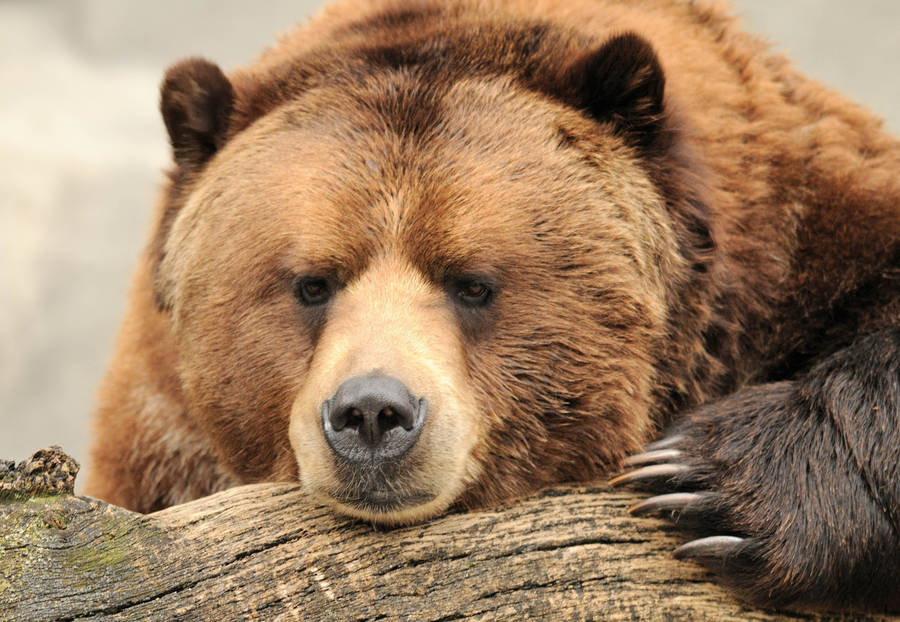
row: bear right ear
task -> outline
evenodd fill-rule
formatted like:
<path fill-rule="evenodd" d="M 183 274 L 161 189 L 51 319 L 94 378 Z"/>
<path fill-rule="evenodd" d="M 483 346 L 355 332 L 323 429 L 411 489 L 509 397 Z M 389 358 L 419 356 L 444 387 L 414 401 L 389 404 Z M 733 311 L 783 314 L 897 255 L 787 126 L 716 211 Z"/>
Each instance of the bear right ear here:
<path fill-rule="evenodd" d="M 582 109 L 600 122 L 610 122 L 633 142 L 644 147 L 650 146 L 659 134 L 665 122 L 664 96 L 665 76 L 656 54 L 649 42 L 635 33 L 628 32 L 614 36 L 598 47 L 575 58 L 561 71 L 559 88 L 575 106 Z"/>
<path fill-rule="evenodd" d="M 230 82 L 218 66 L 204 59 L 192 58 L 181 61 L 169 68 L 161 85 L 161 111 L 173 151 L 174 160 L 179 167 L 198 169 L 224 144 L 234 100 L 234 92 Z"/>

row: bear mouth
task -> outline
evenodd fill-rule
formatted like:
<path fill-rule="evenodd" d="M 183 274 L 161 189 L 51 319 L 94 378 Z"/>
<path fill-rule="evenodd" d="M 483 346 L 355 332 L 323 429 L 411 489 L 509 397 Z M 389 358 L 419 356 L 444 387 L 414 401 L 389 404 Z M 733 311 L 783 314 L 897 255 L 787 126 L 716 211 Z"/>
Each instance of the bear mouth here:
<path fill-rule="evenodd" d="M 434 493 L 420 492 L 401 492 L 393 490 L 372 489 L 365 491 L 357 491 L 352 494 L 333 495 L 334 499 L 342 504 L 367 513 L 383 514 L 411 508 L 431 502 L 438 495 Z"/>
<path fill-rule="evenodd" d="M 411 509 L 431 502 L 437 497 L 438 493 L 416 484 L 414 475 L 421 468 L 418 460 L 408 454 L 399 459 L 383 461 L 353 462 L 337 459 L 334 465 L 339 485 L 326 488 L 327 495 L 339 504 L 365 514 L 380 515 Z"/>

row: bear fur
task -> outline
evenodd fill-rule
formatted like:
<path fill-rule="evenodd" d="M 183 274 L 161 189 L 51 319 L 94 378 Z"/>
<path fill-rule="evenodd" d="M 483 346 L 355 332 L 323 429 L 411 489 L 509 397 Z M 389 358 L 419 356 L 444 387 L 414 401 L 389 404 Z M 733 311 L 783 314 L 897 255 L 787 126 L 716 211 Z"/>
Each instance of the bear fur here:
<path fill-rule="evenodd" d="M 900 557 L 900 372 L 900 145 L 873 115 L 801 75 L 757 39 L 742 32 L 721 5 L 675 0 L 344 1 L 286 35 L 253 64 L 228 76 L 207 60 L 189 59 L 171 67 L 163 83 L 161 106 L 175 160 L 137 273 L 112 365 L 100 393 L 88 493 L 140 512 L 152 511 L 243 483 L 294 479 L 341 511 L 383 523 L 410 523 L 453 507 L 474 509 L 557 482 L 592 479 L 611 473 L 668 425 L 673 436 L 631 463 L 661 462 L 624 479 L 698 491 L 681 513 L 706 519 L 713 532 L 739 536 L 725 547 L 685 549 L 718 559 L 724 577 L 764 602 L 801 600 L 845 606 L 899 607 Z M 322 407 L 348 377 L 386 373 L 428 399 L 428 416 L 413 450 L 379 477 L 401 501 L 380 505 L 367 496 L 374 480 L 334 459 L 322 433 Z"/>

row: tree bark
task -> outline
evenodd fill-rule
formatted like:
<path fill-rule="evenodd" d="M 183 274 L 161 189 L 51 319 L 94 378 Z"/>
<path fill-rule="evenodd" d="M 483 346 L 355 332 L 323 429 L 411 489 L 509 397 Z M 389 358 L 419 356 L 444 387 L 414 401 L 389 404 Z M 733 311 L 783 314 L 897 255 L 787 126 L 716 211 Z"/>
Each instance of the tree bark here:
<path fill-rule="evenodd" d="M 264 484 L 241 487 L 149 515 L 136 514 L 94 499 L 31 489 L 31 497 L 0 492 L 0 620 L 267 620 L 404 619 L 444 621 L 470 617 L 477 619 L 672 619 L 761 620 L 788 619 L 782 614 L 747 607 L 718 585 L 699 567 L 673 560 L 671 552 L 684 538 L 664 521 L 628 518 L 627 508 L 640 497 L 605 487 L 564 486 L 492 510 L 448 515 L 417 526 L 386 530 L 339 516 L 309 499 L 295 484 Z M 813 614 L 788 614 L 789 619 L 819 619 Z"/>

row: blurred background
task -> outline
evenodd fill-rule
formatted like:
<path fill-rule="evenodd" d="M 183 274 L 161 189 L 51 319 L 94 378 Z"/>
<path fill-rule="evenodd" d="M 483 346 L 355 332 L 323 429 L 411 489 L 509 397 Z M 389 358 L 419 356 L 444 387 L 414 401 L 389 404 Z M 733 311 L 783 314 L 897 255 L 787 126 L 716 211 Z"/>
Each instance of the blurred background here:
<path fill-rule="evenodd" d="M 19 460 L 48 444 L 59 444 L 85 464 L 94 393 L 109 356 L 123 310 L 131 269 L 144 240 L 157 189 L 169 158 L 164 129 L 157 111 L 159 81 L 167 65 L 186 55 L 204 55 L 228 69 L 251 60 L 279 32 L 314 13 L 322 2 L 307 0 L 221 0 L 213 4 L 196 0 L 0 0 L 0 457 Z M 747 29 L 762 34 L 790 56 L 802 70 L 877 111 L 896 134 L 900 127 L 900 3 L 895 0 L 739 0 L 735 6 Z"/>

